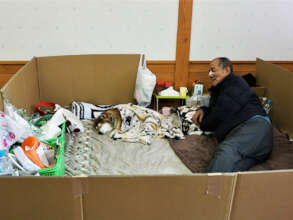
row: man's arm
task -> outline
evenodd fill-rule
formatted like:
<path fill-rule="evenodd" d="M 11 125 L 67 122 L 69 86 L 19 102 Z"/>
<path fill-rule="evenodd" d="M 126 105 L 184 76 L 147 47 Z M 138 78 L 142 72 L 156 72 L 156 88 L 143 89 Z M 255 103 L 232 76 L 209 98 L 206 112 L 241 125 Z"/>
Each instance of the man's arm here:
<path fill-rule="evenodd" d="M 200 125 L 201 130 L 208 131 L 214 131 L 219 123 L 221 123 L 238 111 L 241 111 L 242 107 L 247 103 L 249 99 L 245 93 L 241 93 L 241 91 L 237 91 L 235 94 L 235 91 L 232 92 L 228 90 L 222 94 L 218 97 L 216 105 L 211 108 L 207 108 L 207 114 L 204 114 L 204 116 L 201 124 Z"/>

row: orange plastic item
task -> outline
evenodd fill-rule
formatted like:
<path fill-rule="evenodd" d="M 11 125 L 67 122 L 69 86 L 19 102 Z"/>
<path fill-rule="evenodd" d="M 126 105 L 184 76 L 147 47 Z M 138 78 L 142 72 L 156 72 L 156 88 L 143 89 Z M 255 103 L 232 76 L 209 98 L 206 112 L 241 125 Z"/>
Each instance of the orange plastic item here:
<path fill-rule="evenodd" d="M 30 160 L 41 168 L 47 168 L 42 162 L 38 156 L 37 152 L 36 151 L 40 144 L 40 143 L 36 137 L 31 136 L 27 138 L 26 138 L 22 144 L 22 148 L 25 154 Z"/>

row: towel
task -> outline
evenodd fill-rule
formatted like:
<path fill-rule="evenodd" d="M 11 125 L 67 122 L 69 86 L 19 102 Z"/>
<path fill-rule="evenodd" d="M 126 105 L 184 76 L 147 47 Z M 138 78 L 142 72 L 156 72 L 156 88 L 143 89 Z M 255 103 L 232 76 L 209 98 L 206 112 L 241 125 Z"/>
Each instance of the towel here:
<path fill-rule="evenodd" d="M 71 105 L 72 110 L 73 114 L 77 116 L 80 120 L 93 120 L 97 118 L 102 113 L 107 110 L 112 109 L 116 106 L 112 105 L 96 105 L 88 103 L 82 102 L 76 102 L 74 101 Z"/>

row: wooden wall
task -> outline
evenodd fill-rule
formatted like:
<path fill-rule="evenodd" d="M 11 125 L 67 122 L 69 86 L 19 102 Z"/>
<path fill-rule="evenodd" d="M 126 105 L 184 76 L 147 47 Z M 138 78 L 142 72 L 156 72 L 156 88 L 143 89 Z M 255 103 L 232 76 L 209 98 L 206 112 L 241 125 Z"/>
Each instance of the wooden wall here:
<path fill-rule="evenodd" d="M 0 61 L 0 88 L 11 78 L 13 74 L 17 72 L 27 61 Z"/>
<path fill-rule="evenodd" d="M 191 89 L 191 83 L 195 80 L 199 80 L 205 84 L 205 88 L 207 88 L 211 85 L 208 77 L 209 61 L 190 61 L 188 67 L 188 77 L 186 81 L 185 79 L 184 85 Z M 148 61 L 147 64 L 148 68 L 157 76 L 157 81 L 171 81 L 176 84 L 175 70 L 176 62 L 174 61 Z M 0 87 L 2 87 L 17 70 L 21 68 L 28 61 L 0 61 Z M 241 75 L 249 73 L 255 74 L 256 66 L 256 61 L 233 61 L 233 67 L 236 74 Z M 293 61 L 270 61 L 270 62 L 278 65 L 284 68 L 293 72 Z"/>
<path fill-rule="evenodd" d="M 190 89 L 192 85 L 192 81 L 199 80 L 205 84 L 205 90 L 211 86 L 210 81 L 208 76 L 209 64 L 210 61 L 190 61 L 188 67 L 188 77 L 184 84 L 186 86 Z M 175 61 L 150 61 L 146 63 L 151 71 L 157 75 L 157 81 L 172 81 L 176 84 L 175 69 L 175 65 L 176 65 Z M 232 61 L 233 63 L 234 72 L 239 75 L 243 75 L 249 73 L 255 75 L 256 71 L 256 61 Z M 293 61 L 268 61 L 278 65 L 293 72 Z"/>

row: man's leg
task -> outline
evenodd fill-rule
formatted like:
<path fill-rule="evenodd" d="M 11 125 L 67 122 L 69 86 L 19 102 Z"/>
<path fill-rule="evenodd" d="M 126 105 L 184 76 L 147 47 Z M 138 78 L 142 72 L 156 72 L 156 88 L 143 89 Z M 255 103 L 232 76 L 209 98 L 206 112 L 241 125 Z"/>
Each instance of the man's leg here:
<path fill-rule="evenodd" d="M 243 171 L 247 170 L 251 167 L 257 163 L 262 161 L 267 158 L 272 148 L 272 128 L 270 124 L 261 118 L 254 118 L 248 120 L 235 128 L 230 132 L 224 140 L 218 145 L 213 159 L 210 163 L 205 172 L 228 172 Z"/>
<path fill-rule="evenodd" d="M 251 167 L 257 164 L 259 162 L 256 159 L 252 158 L 243 158 L 243 159 L 236 163 L 235 164 L 233 170 L 233 172 L 244 171 L 248 170 Z"/>
<path fill-rule="evenodd" d="M 212 160 L 207 167 L 205 172 L 233 172 L 234 167 L 236 163 L 239 163 L 242 159 L 241 155 L 238 152 L 234 145 L 229 142 L 224 140 L 217 147 L 216 151 Z"/>

